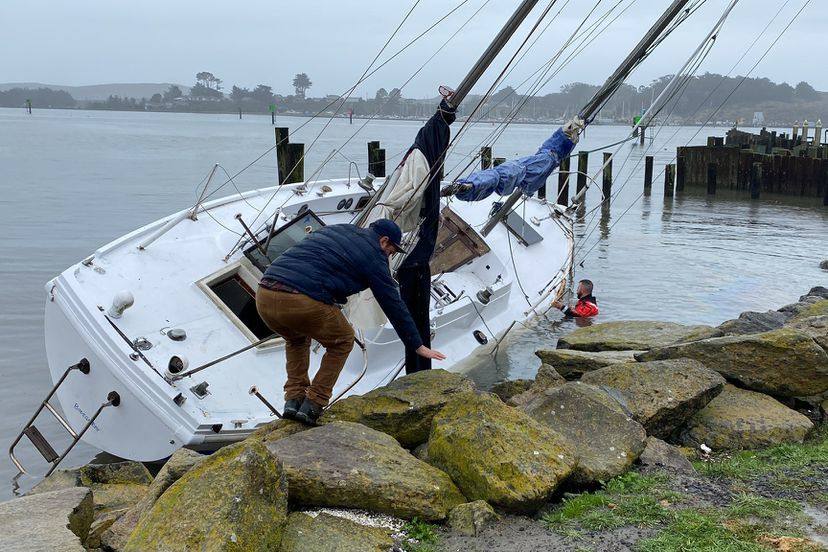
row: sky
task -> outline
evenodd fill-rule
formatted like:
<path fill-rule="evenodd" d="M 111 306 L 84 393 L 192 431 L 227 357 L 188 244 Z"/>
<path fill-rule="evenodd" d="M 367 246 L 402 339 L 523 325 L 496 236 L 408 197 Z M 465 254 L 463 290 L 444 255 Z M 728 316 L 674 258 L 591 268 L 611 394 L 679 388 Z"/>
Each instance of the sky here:
<path fill-rule="evenodd" d="M 518 4 L 517 0 L 250 0 L 233 2 L 210 0 L 76 0 L 68 3 L 49 0 L 3 0 L 0 4 L 0 82 L 36 82 L 67 85 L 82 85 L 119 82 L 169 82 L 191 85 L 198 71 L 209 71 L 223 80 L 226 91 L 234 84 L 245 87 L 267 84 L 277 93 L 290 94 L 293 74 L 306 71 L 313 83 L 309 96 L 338 95 L 354 85 L 414 4 L 413 11 L 378 59 L 384 60 L 458 5 L 459 9 L 355 89 L 357 95 L 372 97 L 378 88 L 402 87 L 405 98 L 434 97 L 440 84 L 456 86 Z M 602 83 L 671 1 L 667 0 L 601 0 L 562 0 L 557 0 L 545 22 L 553 21 L 503 84 L 517 84 L 554 55 L 593 7 L 593 19 L 615 5 L 626 10 L 539 92 L 550 93 L 570 82 Z M 824 30 L 828 24 L 828 1 L 812 0 L 804 12 L 752 74 L 781 82 L 809 81 L 817 90 L 828 90 L 828 72 L 821 60 L 825 48 Z M 701 71 L 727 73 L 786 0 L 740 0 Z M 731 0 L 707 0 L 698 12 L 680 28 L 631 76 L 629 83 L 639 85 L 678 70 Z M 744 74 L 807 0 L 787 0 L 786 7 L 734 74 Z M 540 0 L 526 23 L 476 89 L 481 92 L 489 85 L 550 0 Z M 433 59 L 413 75 L 433 55 Z"/>

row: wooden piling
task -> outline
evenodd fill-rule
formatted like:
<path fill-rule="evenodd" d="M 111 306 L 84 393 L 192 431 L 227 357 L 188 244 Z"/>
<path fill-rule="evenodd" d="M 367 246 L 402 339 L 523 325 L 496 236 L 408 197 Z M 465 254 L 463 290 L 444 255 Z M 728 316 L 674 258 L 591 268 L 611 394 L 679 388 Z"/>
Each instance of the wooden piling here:
<path fill-rule="evenodd" d="M 569 182 L 571 162 L 571 157 L 565 157 L 560 163 L 558 171 L 558 188 L 557 203 L 561 205 L 568 206 L 569 204 Z"/>
<path fill-rule="evenodd" d="M 717 165 L 714 163 L 709 163 L 707 173 L 707 195 L 715 195 L 717 187 Z"/>
<path fill-rule="evenodd" d="M 579 194 L 587 185 L 587 177 L 589 169 L 589 164 L 588 159 L 589 155 L 587 151 L 580 151 L 578 154 L 578 169 L 576 189 L 576 194 Z"/>
<path fill-rule="evenodd" d="M 654 161 L 654 156 L 646 156 L 645 159 L 644 186 L 644 195 L 648 197 L 651 193 L 653 175 Z"/>
<path fill-rule="evenodd" d="M 280 184 L 288 184 L 304 181 L 304 144 L 295 144 L 289 142 L 289 129 L 284 127 L 277 127 L 275 131 L 277 158 L 278 176 Z"/>
<path fill-rule="evenodd" d="M 484 170 L 490 169 L 492 166 L 492 150 L 491 146 L 483 146 L 480 151 L 481 163 L 481 169 Z"/>
<path fill-rule="evenodd" d="M 677 156 L 676 161 L 676 184 L 675 189 L 676 193 L 683 192 L 685 188 L 686 181 L 687 175 L 687 167 L 686 158 L 683 156 Z"/>
<path fill-rule="evenodd" d="M 675 173 L 675 164 L 668 164 L 665 168 L 664 193 L 664 197 L 667 198 L 673 197 L 674 193 Z"/>
<path fill-rule="evenodd" d="M 386 177 L 386 154 L 385 149 L 380 148 L 380 141 L 372 141 L 368 143 L 368 172 L 376 177 Z"/>
<path fill-rule="evenodd" d="M 762 185 L 763 167 L 761 162 L 755 162 L 752 166 L 750 180 L 750 193 L 751 199 L 759 199 Z"/>
<path fill-rule="evenodd" d="M 639 130 L 639 135 L 640 145 L 643 146 L 645 145 L 646 135 L 646 127 L 640 127 Z"/>
<path fill-rule="evenodd" d="M 603 200 L 605 204 L 609 204 L 612 193 L 612 181 L 613 177 L 612 170 L 612 153 L 604 152 L 603 155 L 603 171 L 602 186 Z"/>
<path fill-rule="evenodd" d="M 493 159 L 493 166 L 496 167 L 506 162 L 506 158 L 501 157 L 497 157 Z"/>

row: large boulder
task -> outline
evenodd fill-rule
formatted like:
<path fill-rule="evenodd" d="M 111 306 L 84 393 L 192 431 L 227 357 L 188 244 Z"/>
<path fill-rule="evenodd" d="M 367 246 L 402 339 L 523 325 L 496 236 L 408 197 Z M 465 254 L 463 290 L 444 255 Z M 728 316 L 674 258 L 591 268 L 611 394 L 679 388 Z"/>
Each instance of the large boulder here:
<path fill-rule="evenodd" d="M 807 294 L 801 297 L 800 296 L 800 301 L 804 300 L 809 297 L 813 298 L 822 299 L 828 299 L 828 287 L 822 286 L 816 286 L 811 288 Z"/>
<path fill-rule="evenodd" d="M 742 335 L 765 332 L 781 328 L 790 317 L 778 311 L 757 312 L 751 311 L 741 313 L 737 319 L 729 320 L 719 325 L 718 328 L 723 331 L 725 335 Z"/>
<path fill-rule="evenodd" d="M 521 411 L 506 405 L 492 394 L 456 399 L 445 406 L 434 419 L 428 446 L 429 461 L 446 472 L 470 500 L 483 500 L 507 510 L 531 513 L 549 499 L 557 488 L 572 472 L 576 464 L 576 457 L 564 437 Z"/>
<path fill-rule="evenodd" d="M 505 401 L 509 406 L 519 407 L 525 404 L 544 392 L 545 390 L 562 386 L 566 383 L 566 379 L 558 373 L 556 369 L 550 365 L 543 363 L 539 369 L 534 380 L 527 390 L 521 393 L 514 395 Z"/>
<path fill-rule="evenodd" d="M 462 535 L 469 536 L 475 536 L 488 526 L 499 519 L 498 515 L 488 503 L 482 500 L 466 503 L 459 505 L 452 510 L 449 515 L 448 523 L 452 530 Z"/>
<path fill-rule="evenodd" d="M 627 471 L 643 450 L 647 436 L 642 425 L 630 418 L 612 398 L 599 388 L 579 382 L 572 382 L 558 388 L 548 389 L 523 406 L 525 412 L 554 430 L 565 438 L 569 449 L 575 452 L 579 461 L 570 479 L 575 483 L 584 484 L 608 480 Z"/>
<path fill-rule="evenodd" d="M 253 440 L 258 440 L 265 444 L 306 430 L 311 427 L 299 422 L 287 419 L 279 419 L 258 428 L 247 438 Z"/>
<path fill-rule="evenodd" d="M 2 525 L 0 532 L 0 550 L 7 552 L 54 551 L 69 552 L 82 552 L 86 549 L 81 544 L 86 540 L 93 517 L 93 506 L 92 493 L 88 488 L 78 487 L 71 487 L 60 490 L 43 492 L 0 503 L 0 518 Z"/>
<path fill-rule="evenodd" d="M 169 551 L 202 550 L 220 551 L 263 550 L 277 550 L 282 537 L 283 528 L 287 517 L 287 484 L 281 465 L 260 442 L 250 441 L 226 447 L 200 462 L 167 489 L 141 519 L 125 546 L 126 551 L 164 550 Z"/>
<path fill-rule="evenodd" d="M 688 458 L 684 455 L 680 449 L 657 438 L 648 436 L 645 447 L 639 458 L 639 463 L 646 468 L 657 470 L 668 470 L 679 473 L 692 474 L 696 472 Z"/>
<path fill-rule="evenodd" d="M 788 323 L 788 327 L 802 332 L 808 335 L 828 353 L 828 315 L 821 316 L 817 316 L 799 319 L 795 319 Z"/>
<path fill-rule="evenodd" d="M 557 348 L 596 352 L 603 351 L 647 350 L 683 342 L 699 340 L 723 335 L 721 330 L 709 326 L 699 325 L 691 326 L 659 321 L 617 321 L 598 324 L 578 329 L 558 341 Z"/>
<path fill-rule="evenodd" d="M 818 295 L 813 295 L 809 294 L 800 297 L 798 302 L 786 305 L 778 309 L 779 312 L 790 318 L 797 316 L 807 310 L 813 305 L 821 302 L 824 298 Z"/>
<path fill-rule="evenodd" d="M 153 478 L 148 470 L 141 462 L 131 461 L 116 461 L 114 462 L 92 463 L 80 467 L 57 470 L 33 487 L 27 494 L 34 494 L 75 487 L 95 488 L 101 485 L 135 485 L 146 486 L 150 484 Z"/>
<path fill-rule="evenodd" d="M 507 380 L 496 383 L 490 390 L 490 392 L 496 395 L 504 402 L 508 403 L 512 398 L 529 390 L 534 385 L 534 380 L 528 379 L 518 379 L 516 380 Z"/>
<path fill-rule="evenodd" d="M 412 456 L 392 437 L 357 423 L 336 421 L 268 444 L 270 452 L 282 461 L 289 482 L 291 502 L 304 505 L 357 508 L 389 514 L 408 519 L 415 517 L 427 520 L 443 520 L 454 506 L 466 501 L 458 489 L 446 474 Z"/>
<path fill-rule="evenodd" d="M 394 541 L 387 529 L 363 525 L 341 517 L 322 512 L 317 514 L 302 512 L 294 512 L 289 515 L 281 545 L 280 552 L 389 552 L 394 545 Z"/>
<path fill-rule="evenodd" d="M 346 421 L 359 423 L 390 435 L 398 440 L 405 448 L 413 448 L 427 441 L 433 416 L 455 395 L 474 392 L 474 385 L 464 376 L 442 370 L 433 369 L 419 372 L 399 378 L 385 386 L 371 391 L 364 395 L 348 397 L 332 405 L 320 420 L 320 424 L 335 421 Z"/>
<path fill-rule="evenodd" d="M 824 316 L 828 315 L 828 299 L 820 299 L 820 300 L 810 303 L 806 306 L 797 312 L 791 320 L 793 321 L 805 319 L 813 317 Z"/>
<path fill-rule="evenodd" d="M 656 349 L 637 355 L 637 360 L 644 361 L 667 359 L 688 358 L 697 360 L 731 380 L 737 382 L 743 387 L 781 397 L 801 397 L 818 395 L 828 390 L 828 354 L 810 336 L 795 329 L 784 328 L 758 334 L 717 338 Z"/>
<path fill-rule="evenodd" d="M 621 362 L 629 362 L 634 361 L 634 354 L 642 351 L 613 351 L 593 352 L 568 349 L 540 349 L 535 352 L 542 362 L 552 366 L 563 377 L 570 380 L 577 380 L 585 373 Z"/>
<path fill-rule="evenodd" d="M 828 271 L 828 260 L 825 260 L 820 263 L 820 268 Z"/>
<path fill-rule="evenodd" d="M 581 381 L 598 386 L 605 386 L 619 390 L 626 401 L 626 406 L 636 420 L 644 426 L 648 434 L 661 438 L 668 438 L 693 415 L 702 408 L 720 392 L 725 380 L 718 374 L 696 361 L 688 359 L 673 359 L 675 360 L 617 364 L 585 374 Z"/>
<path fill-rule="evenodd" d="M 801 443 L 813 426 L 812 422 L 805 416 L 785 406 L 767 395 L 738 388 L 728 384 L 721 393 L 704 408 L 691 418 L 682 434 L 682 440 L 686 445 L 697 446 L 704 444 L 715 450 L 755 449 L 785 443 Z"/>
<path fill-rule="evenodd" d="M 182 448 L 175 452 L 161 468 L 141 499 L 121 516 L 117 516 L 107 527 L 101 528 L 105 522 L 97 524 L 96 529 L 100 529 L 100 541 L 102 545 L 112 550 L 120 550 L 124 548 L 129 537 L 137 525 L 141 517 L 149 511 L 158 499 L 166 490 L 199 462 L 207 457 L 188 449 Z"/>

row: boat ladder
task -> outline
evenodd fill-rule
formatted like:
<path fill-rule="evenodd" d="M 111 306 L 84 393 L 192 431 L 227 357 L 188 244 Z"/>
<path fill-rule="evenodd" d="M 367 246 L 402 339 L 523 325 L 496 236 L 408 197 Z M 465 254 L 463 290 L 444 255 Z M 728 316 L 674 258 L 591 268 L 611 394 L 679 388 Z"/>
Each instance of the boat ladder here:
<path fill-rule="evenodd" d="M 16 478 L 28 473 L 16 457 L 14 452 L 15 448 L 22 438 L 25 435 L 47 462 L 52 464 L 45 477 L 49 476 L 66 456 L 73 449 L 104 409 L 110 406 L 118 407 L 120 403 L 120 395 L 114 391 L 109 392 L 106 398 L 106 402 L 102 403 L 79 432 L 75 431 L 64 417 L 49 401 L 71 372 L 76 371 L 88 376 L 91 369 L 89 361 L 83 357 L 78 363 L 68 367 L 59 380 L 54 386 L 10 446 L 9 451 L 10 459 L 17 468 L 19 472 Z M 59 455 L 54 448 L 46 439 L 34 423 L 44 408 L 49 411 L 73 439 L 70 445 Z"/>

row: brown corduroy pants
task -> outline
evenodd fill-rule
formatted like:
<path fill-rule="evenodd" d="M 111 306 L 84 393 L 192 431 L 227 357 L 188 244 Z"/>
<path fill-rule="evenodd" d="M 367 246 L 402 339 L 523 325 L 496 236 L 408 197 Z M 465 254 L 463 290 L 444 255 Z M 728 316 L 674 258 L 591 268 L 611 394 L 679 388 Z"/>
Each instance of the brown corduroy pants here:
<path fill-rule="evenodd" d="M 329 402 L 333 388 L 354 344 L 354 331 L 338 307 L 317 301 L 303 294 L 270 290 L 259 286 L 256 295 L 256 302 L 258 313 L 269 328 L 283 337 L 285 342 L 287 380 L 284 387 L 285 400 L 308 398 L 315 403 L 325 406 Z M 326 350 L 312 384 L 308 377 L 311 338 L 320 343 Z"/>

